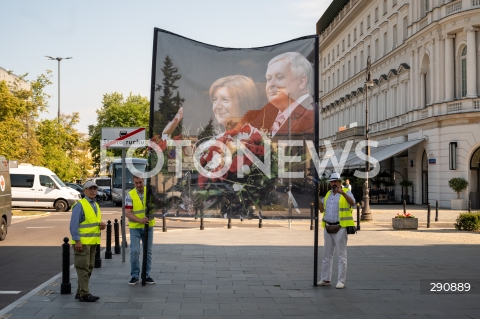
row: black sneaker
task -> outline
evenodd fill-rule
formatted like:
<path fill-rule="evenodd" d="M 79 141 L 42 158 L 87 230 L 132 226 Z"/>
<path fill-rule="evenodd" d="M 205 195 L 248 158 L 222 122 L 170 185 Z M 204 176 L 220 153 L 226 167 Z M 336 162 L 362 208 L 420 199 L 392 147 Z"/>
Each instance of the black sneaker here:
<path fill-rule="evenodd" d="M 139 280 L 138 278 L 132 277 L 130 281 L 129 280 L 129 285 L 133 285 L 137 284 Z"/>
<path fill-rule="evenodd" d="M 146 283 L 149 284 L 155 284 L 156 282 L 150 277 L 146 279 Z"/>
<path fill-rule="evenodd" d="M 80 294 L 78 293 L 76 293 L 75 298 L 75 299 L 79 300 L 77 299 L 80 299 Z"/>
<path fill-rule="evenodd" d="M 99 297 L 94 296 L 90 294 L 86 294 L 88 295 L 82 295 L 84 296 L 80 297 L 79 301 L 82 302 L 94 302 L 100 299 Z"/>

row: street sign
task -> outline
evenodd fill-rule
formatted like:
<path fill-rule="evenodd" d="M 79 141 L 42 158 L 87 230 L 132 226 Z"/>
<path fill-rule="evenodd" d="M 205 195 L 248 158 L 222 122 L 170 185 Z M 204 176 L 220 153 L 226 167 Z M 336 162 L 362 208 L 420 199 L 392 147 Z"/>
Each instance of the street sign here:
<path fill-rule="evenodd" d="M 141 147 L 146 147 L 147 145 L 145 139 L 145 128 L 109 128 L 103 127 L 101 133 L 101 139 L 100 143 L 102 148 L 128 148 L 132 146 Z"/>

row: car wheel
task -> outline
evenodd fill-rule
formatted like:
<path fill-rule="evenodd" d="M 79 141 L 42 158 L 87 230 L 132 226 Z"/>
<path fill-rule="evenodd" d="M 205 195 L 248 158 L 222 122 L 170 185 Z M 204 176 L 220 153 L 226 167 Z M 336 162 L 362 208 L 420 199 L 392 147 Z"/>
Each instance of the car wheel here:
<path fill-rule="evenodd" d="M 7 223 L 4 217 L 1 218 L 0 229 L 0 241 L 2 241 L 6 238 L 7 232 Z"/>
<path fill-rule="evenodd" d="M 58 212 L 63 212 L 67 211 L 68 207 L 68 205 L 66 201 L 62 200 L 57 200 L 59 201 L 55 202 L 54 207 Z"/>

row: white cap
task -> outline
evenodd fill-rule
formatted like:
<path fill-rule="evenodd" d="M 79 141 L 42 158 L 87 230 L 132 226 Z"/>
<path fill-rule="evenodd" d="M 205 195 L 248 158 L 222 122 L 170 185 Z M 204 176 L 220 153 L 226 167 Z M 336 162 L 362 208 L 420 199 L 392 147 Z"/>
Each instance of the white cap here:
<path fill-rule="evenodd" d="M 88 181 L 84 184 L 83 189 L 91 188 L 89 187 L 94 187 L 98 188 L 97 184 L 95 182 L 91 181 Z"/>

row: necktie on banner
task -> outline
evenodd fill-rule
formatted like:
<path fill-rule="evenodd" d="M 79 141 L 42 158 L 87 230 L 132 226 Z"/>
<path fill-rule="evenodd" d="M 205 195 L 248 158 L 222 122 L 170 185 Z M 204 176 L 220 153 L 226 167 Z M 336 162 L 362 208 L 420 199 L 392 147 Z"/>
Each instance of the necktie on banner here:
<path fill-rule="evenodd" d="M 278 114 L 272 127 L 272 136 L 274 136 L 278 131 L 285 120 L 283 113 L 279 113 L 281 114 Z"/>

